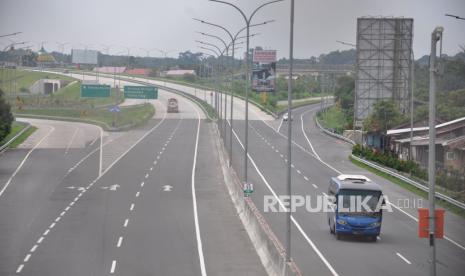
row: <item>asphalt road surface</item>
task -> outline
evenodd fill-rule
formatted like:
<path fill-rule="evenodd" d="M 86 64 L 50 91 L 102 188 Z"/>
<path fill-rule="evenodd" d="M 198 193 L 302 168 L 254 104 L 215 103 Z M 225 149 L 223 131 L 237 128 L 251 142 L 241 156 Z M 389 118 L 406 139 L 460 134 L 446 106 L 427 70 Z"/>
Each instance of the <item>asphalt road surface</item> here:
<path fill-rule="evenodd" d="M 320 212 L 308 212 L 302 207 L 293 214 L 292 229 L 292 256 L 305 275 L 427 275 L 429 270 L 429 248 L 427 239 L 419 239 L 417 235 L 417 207 L 427 206 L 427 201 L 408 191 L 390 182 L 352 164 L 348 159 L 351 146 L 324 134 L 314 124 L 314 115 L 321 105 L 317 104 L 296 109 L 293 115 L 292 179 L 293 195 L 322 196 L 326 193 L 330 177 L 343 173 L 353 173 L 366 175 L 382 186 L 384 194 L 388 196 L 392 211 L 384 214 L 381 236 L 376 243 L 357 238 L 346 238 L 340 241 L 330 234 L 327 222 L 327 214 Z M 260 207 L 264 206 L 264 196 L 286 195 L 287 124 L 258 113 L 255 107 L 251 106 L 249 132 L 249 182 L 254 183 L 255 191 L 252 197 L 256 205 Z M 438 275 L 461 275 L 465 269 L 465 220 L 451 213 L 446 211 L 445 239 L 437 240 L 437 264 Z M 244 116 L 244 105 L 242 100 L 235 98 L 234 120 L 233 166 L 241 177 L 243 173 Z M 285 213 L 269 213 L 264 214 L 279 239 L 284 243 L 285 239 Z M 199 92 L 194 89 L 175 84 L 168 85 L 192 94 Z M 225 138 L 229 137 L 228 129 Z"/>
<path fill-rule="evenodd" d="M 235 275 L 265 275 L 264 269 L 237 215 L 227 192 L 215 148 L 212 124 L 205 120 L 199 108 L 190 102 L 180 98 L 180 114 L 167 114 L 163 108 L 170 94 L 163 92 L 158 104 L 157 115 L 144 127 L 124 133 L 103 133 L 96 127 L 83 124 L 42 120 L 30 121 L 40 129 L 26 141 L 23 148 L 7 151 L 0 156 L 1 172 L 0 225 L 0 275 Z"/>

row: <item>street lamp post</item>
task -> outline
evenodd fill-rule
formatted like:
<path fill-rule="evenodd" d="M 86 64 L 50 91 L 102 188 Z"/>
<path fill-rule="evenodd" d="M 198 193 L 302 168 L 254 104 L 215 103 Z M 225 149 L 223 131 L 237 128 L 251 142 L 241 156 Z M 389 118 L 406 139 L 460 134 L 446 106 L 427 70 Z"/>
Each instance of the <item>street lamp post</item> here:
<path fill-rule="evenodd" d="M 221 60 L 221 67 L 223 68 L 224 65 L 223 62 L 224 53 L 228 51 L 228 47 L 226 45 L 225 49 L 222 50 L 214 44 L 201 41 L 196 40 L 198 41 L 195 42 L 201 43 L 199 44 L 210 46 L 214 48 L 218 51 L 217 55 Z M 219 97 L 219 119 L 219 123 L 224 119 L 222 115 L 222 94 L 219 88 L 219 84 L 218 87 L 219 96 L 217 92 L 217 97 Z M 223 137 L 224 139 L 224 136 L 221 130 L 220 129 L 220 133 Z M 205 48 L 203 49 L 211 49 L 209 48 L 203 47 Z"/>
<path fill-rule="evenodd" d="M 294 0 L 291 0 L 290 11 L 290 31 L 289 64 L 288 92 L 288 130 L 287 145 L 288 149 L 287 178 L 287 194 L 290 199 L 290 203 L 289 210 L 287 214 L 286 245 L 287 245 L 286 252 L 287 252 L 286 257 L 287 262 L 291 262 L 291 221 L 292 211 L 291 186 L 291 151 L 292 141 L 291 137 L 292 133 L 292 101 L 293 63 L 293 51 L 294 29 Z"/>
<path fill-rule="evenodd" d="M 226 28 L 218 24 L 216 24 L 202 20 L 197 19 L 193 19 L 205 24 L 219 28 L 223 30 L 227 33 L 231 40 L 230 46 L 232 44 L 231 55 L 231 63 L 230 67 L 231 73 L 230 71 L 231 76 L 230 89 L 230 122 L 229 145 L 229 162 L 228 166 L 231 166 L 232 162 L 232 144 L 233 138 L 232 140 L 233 132 L 233 109 L 234 91 L 233 93 L 234 85 L 234 75 L 235 53 L 236 48 L 235 45 L 237 40 L 241 38 L 245 38 L 245 36 L 239 37 L 238 38 L 239 34 L 247 28 L 247 26 L 242 28 L 234 35 Z M 250 25 L 249 27 L 253 27 L 263 25 L 273 22 L 275 20 L 269 20 L 261 23 L 255 24 Z M 254 34 L 249 36 L 254 36 L 258 34 Z"/>
<path fill-rule="evenodd" d="M 428 172 L 429 190 L 428 194 L 429 208 L 429 235 L 430 257 L 430 276 L 436 276 L 436 259 L 435 236 L 435 169 L 436 165 L 435 142 L 436 131 L 435 127 L 436 107 L 435 105 L 436 101 L 436 78 L 439 73 L 439 70 L 437 64 L 437 44 L 440 39 L 442 44 L 442 39 L 443 27 L 436 27 L 432 33 L 431 38 L 430 69 L 429 67 L 430 74 L 429 95 L 429 139 L 428 162 Z"/>
<path fill-rule="evenodd" d="M 206 47 L 202 46 L 199 47 L 202 49 L 207 50 L 213 53 L 216 58 L 217 58 L 217 63 L 216 61 L 217 68 L 215 76 L 216 91 L 215 92 L 215 105 L 214 105 L 216 113 L 219 115 L 218 95 L 219 85 L 218 76 L 219 78 L 219 59 L 222 55 L 223 54 L 220 50 L 219 54 L 216 50 Z M 203 44 L 202 42 L 201 44 Z"/>
<path fill-rule="evenodd" d="M 246 24 L 246 55 L 245 59 L 246 67 L 246 76 L 245 99 L 245 127 L 244 158 L 244 184 L 248 184 L 248 171 L 247 173 L 248 165 L 248 118 L 249 88 L 250 84 L 249 69 L 249 60 L 248 56 L 249 54 L 249 50 L 250 36 L 249 38 L 250 31 L 251 21 L 255 14 L 262 8 L 270 4 L 285 1 L 283 0 L 276 0 L 267 2 L 259 6 L 247 17 L 243 11 L 240 8 L 233 4 L 228 2 L 217 0 L 210 0 L 208 1 L 220 3 L 231 6 L 237 10 L 243 17 Z"/>
<path fill-rule="evenodd" d="M 198 32 L 199 34 L 217 39 L 218 40 L 224 45 L 227 57 L 229 54 L 229 50 L 230 44 L 228 45 L 221 37 L 214 35 L 209 34 L 202 32 Z M 227 117 L 226 110 L 227 106 L 226 95 L 225 96 L 224 105 L 224 109 L 222 113 L 225 113 L 221 116 L 223 116 L 222 129 L 223 134 L 223 138 L 227 137 L 226 136 L 226 115 Z M 222 94 L 220 90 L 220 103 L 222 106 L 223 92 Z"/>

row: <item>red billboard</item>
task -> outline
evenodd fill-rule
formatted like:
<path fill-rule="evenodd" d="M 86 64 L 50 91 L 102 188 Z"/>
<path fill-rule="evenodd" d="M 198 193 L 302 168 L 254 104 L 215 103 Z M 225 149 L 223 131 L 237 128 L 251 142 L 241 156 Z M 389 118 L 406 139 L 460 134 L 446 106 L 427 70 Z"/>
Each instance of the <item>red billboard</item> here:
<path fill-rule="evenodd" d="M 262 50 L 254 49 L 253 54 L 253 62 L 256 63 L 264 63 L 268 64 L 276 62 L 277 58 L 276 54 L 276 50 Z"/>

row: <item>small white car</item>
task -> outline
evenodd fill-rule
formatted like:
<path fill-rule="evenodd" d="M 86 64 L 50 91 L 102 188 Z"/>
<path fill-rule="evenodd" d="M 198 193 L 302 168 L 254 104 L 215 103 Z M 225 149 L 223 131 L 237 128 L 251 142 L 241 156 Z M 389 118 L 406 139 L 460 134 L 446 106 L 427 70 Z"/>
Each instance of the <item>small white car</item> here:
<path fill-rule="evenodd" d="M 283 115 L 283 121 L 287 121 L 289 118 L 289 116 L 287 112 Z M 291 121 L 293 120 L 293 116 L 291 114 L 291 119 L 290 117 Z"/>

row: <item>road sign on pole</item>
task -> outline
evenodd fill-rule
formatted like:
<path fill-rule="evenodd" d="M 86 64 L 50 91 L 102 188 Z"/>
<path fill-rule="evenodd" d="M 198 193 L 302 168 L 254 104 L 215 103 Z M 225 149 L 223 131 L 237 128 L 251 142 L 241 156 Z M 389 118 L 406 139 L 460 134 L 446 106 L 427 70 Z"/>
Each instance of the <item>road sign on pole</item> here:
<path fill-rule="evenodd" d="M 124 96 L 125 98 L 134 99 L 157 99 L 158 97 L 158 88 L 151 86 L 124 86 Z"/>
<path fill-rule="evenodd" d="M 109 111 L 115 113 L 119 112 L 122 110 L 118 107 L 120 106 L 115 105 L 115 106 L 109 108 Z"/>
<path fill-rule="evenodd" d="M 84 98 L 103 98 L 110 97 L 110 91 L 111 89 L 109 85 L 89 84 L 82 84 L 81 87 L 81 97 Z"/>

